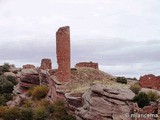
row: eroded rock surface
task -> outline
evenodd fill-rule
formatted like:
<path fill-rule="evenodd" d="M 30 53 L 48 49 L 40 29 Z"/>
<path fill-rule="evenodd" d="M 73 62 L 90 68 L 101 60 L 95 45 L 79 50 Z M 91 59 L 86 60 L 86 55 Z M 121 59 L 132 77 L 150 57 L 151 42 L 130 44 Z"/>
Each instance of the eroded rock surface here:
<path fill-rule="evenodd" d="M 97 85 L 92 85 L 90 89 L 86 92 L 83 95 L 83 107 L 78 108 L 76 112 L 76 114 L 77 120 L 130 120 L 130 118 L 125 116 L 125 115 L 130 113 L 132 109 L 132 106 L 130 101 L 132 100 L 135 94 L 130 90 L 128 89 L 117 89 L 109 88 L 99 84 L 95 84 Z"/>

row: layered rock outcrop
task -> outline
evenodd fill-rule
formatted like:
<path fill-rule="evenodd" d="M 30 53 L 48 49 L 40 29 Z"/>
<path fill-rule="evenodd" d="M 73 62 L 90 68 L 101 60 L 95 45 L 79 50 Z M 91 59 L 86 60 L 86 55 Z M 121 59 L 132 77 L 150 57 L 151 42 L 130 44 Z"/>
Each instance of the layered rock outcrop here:
<path fill-rule="evenodd" d="M 19 85 L 20 83 L 20 89 L 23 90 L 21 91 L 26 90 L 36 85 L 40 85 L 39 75 L 37 70 L 35 69 L 23 69 L 21 72 L 20 81 Z"/>
<path fill-rule="evenodd" d="M 90 62 L 79 62 L 81 63 L 77 63 L 75 66 L 75 68 L 84 67 L 92 67 L 90 68 L 98 69 L 99 67 L 98 68 L 98 63 Z"/>
<path fill-rule="evenodd" d="M 155 90 L 160 90 L 160 76 L 156 76 L 152 74 L 148 74 L 150 75 L 145 75 L 140 77 L 139 83 L 142 87 L 146 88 L 157 89 Z"/>
<path fill-rule="evenodd" d="M 130 90 L 128 89 L 117 89 L 109 88 L 99 84 L 96 85 L 93 85 L 88 91 L 84 93 L 83 98 L 83 107 L 78 108 L 76 112 L 76 114 L 77 120 L 128 120 L 132 119 L 128 116 L 126 116 L 126 114 L 129 115 L 132 109 L 132 106 L 130 101 L 132 100 L 135 94 Z"/>
<path fill-rule="evenodd" d="M 70 81 L 71 74 L 70 65 L 70 30 L 69 26 L 67 26 L 59 28 L 57 32 L 56 33 L 56 50 L 57 58 L 58 68 L 58 72 L 57 76 L 58 80 L 62 82 L 66 82 Z"/>

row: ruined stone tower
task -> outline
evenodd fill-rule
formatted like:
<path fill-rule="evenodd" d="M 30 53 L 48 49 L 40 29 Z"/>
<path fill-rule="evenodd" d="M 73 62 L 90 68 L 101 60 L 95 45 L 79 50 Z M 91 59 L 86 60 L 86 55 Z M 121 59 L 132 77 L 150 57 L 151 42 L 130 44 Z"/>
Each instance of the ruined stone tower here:
<path fill-rule="evenodd" d="M 58 68 L 58 72 L 57 77 L 59 81 L 64 82 L 68 82 L 70 79 L 71 74 L 70 65 L 70 30 L 69 26 L 67 26 L 59 28 L 57 32 L 56 33 L 56 50 L 57 58 Z"/>

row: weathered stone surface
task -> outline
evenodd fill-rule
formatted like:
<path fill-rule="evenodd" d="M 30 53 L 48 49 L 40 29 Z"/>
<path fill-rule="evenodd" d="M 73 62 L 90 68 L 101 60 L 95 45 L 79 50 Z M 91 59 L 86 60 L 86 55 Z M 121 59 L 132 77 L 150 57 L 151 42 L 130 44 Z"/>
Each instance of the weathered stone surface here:
<path fill-rule="evenodd" d="M 68 105 L 70 109 L 70 110 L 75 111 L 78 107 L 82 107 L 82 93 L 67 93 L 66 92 L 65 97 L 68 103 Z"/>
<path fill-rule="evenodd" d="M 89 67 L 93 68 L 98 69 L 98 63 L 88 62 L 79 62 L 81 63 L 77 63 L 75 66 L 75 68 L 82 67 Z"/>
<path fill-rule="evenodd" d="M 132 100 L 135 94 L 130 90 L 128 89 L 115 89 L 109 88 L 99 84 L 91 86 L 92 87 L 88 91 L 83 94 L 83 103 L 84 101 L 83 107 L 77 109 L 76 114 L 77 120 L 130 120 L 130 118 L 125 116 L 127 114 L 129 114 L 132 108 L 130 104 L 130 100 Z"/>
<path fill-rule="evenodd" d="M 152 74 L 148 74 L 150 75 L 145 75 L 140 77 L 139 83 L 142 87 L 146 88 L 157 89 L 155 90 L 160 90 L 160 76 L 156 76 Z"/>
<path fill-rule="evenodd" d="M 35 69 L 22 69 L 21 73 L 22 75 L 33 74 L 38 74 L 38 71 Z"/>
<path fill-rule="evenodd" d="M 4 75 L 7 76 L 11 76 L 16 77 L 16 74 L 12 72 L 5 72 Z"/>
<path fill-rule="evenodd" d="M 12 107 L 17 106 L 21 106 L 25 103 L 23 102 L 28 98 L 23 94 L 17 96 L 16 97 L 13 101 L 9 101 L 5 104 L 7 104 L 7 106 Z"/>
<path fill-rule="evenodd" d="M 36 66 L 29 64 L 25 64 L 27 65 L 23 65 L 23 69 L 34 69 L 35 67 Z"/>
<path fill-rule="evenodd" d="M 158 108 L 159 102 L 155 103 L 150 104 L 152 105 L 144 106 L 143 108 L 139 108 L 136 102 L 135 104 L 134 102 L 133 107 L 133 113 L 130 115 L 136 119 L 134 120 L 147 120 L 145 119 L 150 120 L 156 120 L 156 118 L 160 118 L 158 116 Z M 143 116 L 144 115 L 151 115 L 152 113 L 152 116 L 145 118 L 147 117 Z M 142 116 L 139 117 L 137 116 L 142 114 Z"/>
<path fill-rule="evenodd" d="M 56 50 L 57 58 L 58 68 L 58 72 L 57 76 L 59 81 L 63 82 L 67 82 L 70 81 L 71 74 L 70 65 L 70 30 L 69 26 L 67 26 L 59 28 L 57 32 L 56 33 Z"/>
<path fill-rule="evenodd" d="M 20 81 L 19 85 L 20 83 L 20 88 L 21 90 L 25 90 L 36 85 L 40 85 L 39 73 L 38 72 L 36 69 L 23 69 L 21 72 Z"/>
<path fill-rule="evenodd" d="M 51 59 L 48 59 L 46 58 L 41 60 L 41 64 L 40 69 L 44 69 L 44 70 L 48 69 L 52 69 L 52 64 Z"/>

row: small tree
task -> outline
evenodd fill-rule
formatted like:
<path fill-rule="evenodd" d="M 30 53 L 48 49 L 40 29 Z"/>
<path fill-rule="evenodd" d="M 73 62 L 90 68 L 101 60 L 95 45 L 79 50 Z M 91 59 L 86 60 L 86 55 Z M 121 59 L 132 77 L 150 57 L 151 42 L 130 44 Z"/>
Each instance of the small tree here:
<path fill-rule="evenodd" d="M 142 107 L 149 105 L 150 101 L 150 100 L 147 94 L 143 92 L 141 92 L 137 94 L 133 99 L 134 102 L 138 102 L 137 103 L 140 108 L 144 108 Z"/>

